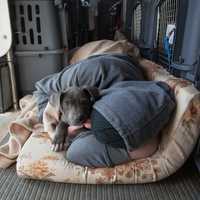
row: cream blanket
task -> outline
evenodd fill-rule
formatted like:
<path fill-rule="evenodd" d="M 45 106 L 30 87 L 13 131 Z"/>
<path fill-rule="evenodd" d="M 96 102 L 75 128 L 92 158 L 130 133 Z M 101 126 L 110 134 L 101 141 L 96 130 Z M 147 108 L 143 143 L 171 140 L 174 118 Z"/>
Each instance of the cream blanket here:
<path fill-rule="evenodd" d="M 11 122 L 8 128 L 9 140 L 4 144 L 0 146 L 0 168 L 6 168 L 16 162 L 16 158 L 17 158 L 23 145 L 26 141 L 32 132 L 35 131 L 33 132 L 41 131 L 42 125 L 38 123 L 36 116 L 36 102 L 33 96 L 29 95 L 20 100 L 20 107 L 21 111 L 17 113 L 19 114 L 18 115 L 15 120 Z M 5 139 L 6 133 L 5 136 L 1 138 L 2 141 L 4 137 Z"/>

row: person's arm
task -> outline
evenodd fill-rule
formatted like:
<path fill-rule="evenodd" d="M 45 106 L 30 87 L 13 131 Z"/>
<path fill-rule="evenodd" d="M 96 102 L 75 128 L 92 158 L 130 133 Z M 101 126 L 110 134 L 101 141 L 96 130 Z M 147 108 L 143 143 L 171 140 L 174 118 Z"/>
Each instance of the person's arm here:
<path fill-rule="evenodd" d="M 68 87 L 76 85 L 78 86 L 78 82 L 76 80 L 76 68 L 71 66 L 70 68 L 66 68 L 61 71 L 62 72 L 57 73 L 47 76 L 39 81 L 35 84 L 36 91 L 34 93 L 35 98 L 36 96 L 38 111 L 38 116 L 40 121 L 42 121 L 43 113 L 51 95 L 55 93 L 59 93 L 65 91 Z"/>

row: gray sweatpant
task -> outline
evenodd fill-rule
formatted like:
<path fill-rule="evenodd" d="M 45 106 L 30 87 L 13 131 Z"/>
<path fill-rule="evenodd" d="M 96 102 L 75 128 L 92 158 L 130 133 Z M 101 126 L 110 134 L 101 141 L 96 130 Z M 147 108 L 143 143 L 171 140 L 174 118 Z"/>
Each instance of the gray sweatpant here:
<path fill-rule="evenodd" d="M 88 131 L 83 132 L 76 136 L 73 140 L 66 153 L 66 159 L 76 164 L 84 166 L 93 167 L 112 167 L 119 164 L 127 162 L 131 160 L 128 153 L 125 149 L 121 148 L 115 148 L 106 144 L 100 143 L 92 133 L 88 130 Z"/>

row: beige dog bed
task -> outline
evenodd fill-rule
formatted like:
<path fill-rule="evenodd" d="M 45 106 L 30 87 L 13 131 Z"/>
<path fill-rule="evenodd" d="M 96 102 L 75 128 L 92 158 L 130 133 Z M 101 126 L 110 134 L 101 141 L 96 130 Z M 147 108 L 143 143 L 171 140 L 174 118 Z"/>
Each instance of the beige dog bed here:
<path fill-rule="evenodd" d="M 200 121 L 200 94 L 190 82 L 177 78 L 171 75 L 162 67 L 148 60 L 140 58 L 139 53 L 135 57 L 142 68 L 143 68 L 148 80 L 157 80 L 167 82 L 175 92 L 177 103 L 177 108 L 168 125 L 161 133 L 162 136 L 159 148 L 151 157 L 135 160 L 128 163 L 116 166 L 112 168 L 98 168 L 94 169 L 73 164 L 67 161 L 64 157 L 64 152 L 53 152 L 50 150 L 51 140 L 48 134 L 35 131 L 26 142 L 20 151 L 17 161 L 17 173 L 20 177 L 46 180 L 58 182 L 92 184 L 129 184 L 153 182 L 169 176 L 180 168 L 189 156 L 194 147 L 199 135 Z M 84 57 L 85 58 L 92 54 L 91 51 L 87 55 L 81 56 L 81 51 L 84 52 L 84 48 L 80 48 L 72 61 L 76 62 Z M 94 53 L 98 44 L 103 46 L 107 43 L 104 41 L 103 43 L 99 42 L 93 43 L 96 47 L 93 47 Z M 132 47 L 132 51 L 139 52 L 134 46 L 130 46 L 129 51 Z M 109 43 L 112 47 L 115 43 L 109 41 Z M 100 53 L 104 53 L 104 51 L 100 51 Z M 90 47 L 92 43 L 89 43 Z"/>

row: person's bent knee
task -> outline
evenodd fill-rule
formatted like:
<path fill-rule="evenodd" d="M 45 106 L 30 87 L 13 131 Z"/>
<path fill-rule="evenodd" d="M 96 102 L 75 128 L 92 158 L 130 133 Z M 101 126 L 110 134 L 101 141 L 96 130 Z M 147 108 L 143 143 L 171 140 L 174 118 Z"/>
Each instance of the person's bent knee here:
<path fill-rule="evenodd" d="M 82 152 L 78 151 L 78 149 L 75 150 L 74 148 L 68 148 L 67 152 L 66 153 L 66 159 L 71 162 L 79 165 L 84 165 L 83 160 L 85 160 L 84 157 L 84 155 L 82 155 Z"/>
<path fill-rule="evenodd" d="M 72 163 L 84 166 L 93 167 L 110 167 L 112 164 L 109 159 L 107 153 L 106 149 L 104 144 L 99 143 L 93 135 L 87 135 L 89 136 L 81 137 L 79 138 L 72 142 L 72 143 L 69 147 L 66 153 L 66 159 Z"/>

